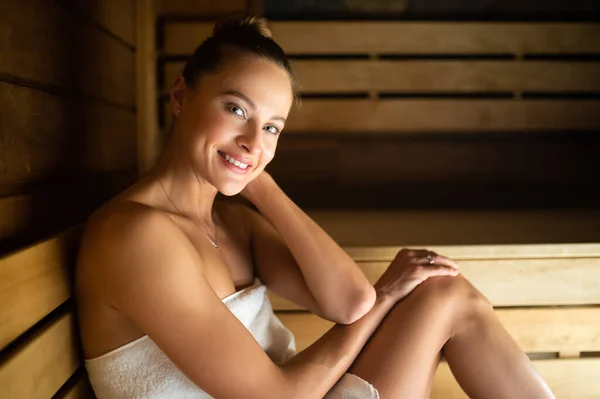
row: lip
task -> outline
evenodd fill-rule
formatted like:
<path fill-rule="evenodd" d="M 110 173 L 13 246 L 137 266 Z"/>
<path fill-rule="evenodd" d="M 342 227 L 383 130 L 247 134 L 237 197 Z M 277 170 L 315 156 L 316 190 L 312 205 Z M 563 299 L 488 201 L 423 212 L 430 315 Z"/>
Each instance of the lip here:
<path fill-rule="evenodd" d="M 218 151 L 218 156 L 224 165 L 226 167 L 233 172 L 237 174 L 244 175 L 248 173 L 252 167 L 252 164 L 243 160 L 240 160 L 240 158 L 224 152 L 222 151 Z M 225 159 L 221 154 L 221 153 L 226 154 L 235 159 L 248 165 L 246 169 L 242 169 L 236 166 Z"/>

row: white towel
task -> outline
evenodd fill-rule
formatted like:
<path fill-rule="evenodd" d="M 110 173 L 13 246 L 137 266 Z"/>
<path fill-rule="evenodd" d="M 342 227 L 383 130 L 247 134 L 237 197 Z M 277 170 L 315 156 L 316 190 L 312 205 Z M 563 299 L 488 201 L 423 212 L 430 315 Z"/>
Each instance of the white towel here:
<path fill-rule="evenodd" d="M 147 335 L 98 357 L 85 360 L 85 365 L 97 399 L 173 399 L 177 398 L 204 399 L 212 398 L 187 378 L 153 341 Z M 223 299 L 224 303 L 252 334 L 263 349 L 276 364 L 283 364 L 296 354 L 293 334 L 275 317 L 266 292 L 266 287 L 257 279 L 254 284 Z M 377 391 L 364 380 L 347 373 L 326 396 L 327 399 L 378 399 Z"/>

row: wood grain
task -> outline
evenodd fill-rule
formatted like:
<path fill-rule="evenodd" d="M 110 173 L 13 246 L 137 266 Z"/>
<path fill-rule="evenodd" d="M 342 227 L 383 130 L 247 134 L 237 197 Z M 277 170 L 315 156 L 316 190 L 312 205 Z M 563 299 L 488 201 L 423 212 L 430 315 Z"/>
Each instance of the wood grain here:
<path fill-rule="evenodd" d="M 0 349 L 2 349 L 53 310 L 68 299 L 71 295 L 71 279 L 70 272 L 75 263 L 76 251 L 79 240 L 80 228 L 73 228 L 54 237 L 10 255 L 0 258 Z M 11 397 L 30 397 L 17 395 Z"/>
<path fill-rule="evenodd" d="M 200 17 L 217 17 L 232 12 L 246 9 L 249 1 L 243 0 L 212 1 L 210 0 L 169 0 L 167 1 L 160 1 L 160 6 L 159 13 L 165 15 L 184 15 L 187 17 L 193 16 Z"/>
<path fill-rule="evenodd" d="M 77 341 L 77 331 L 72 313 L 66 313 L 53 320 L 20 346 L 6 359 L 0 365 L 0 385 L 2 389 L 1 398 L 51 398 L 81 364 Z"/>
<path fill-rule="evenodd" d="M 129 168 L 136 164 L 135 113 L 126 109 L 84 100 L 76 97 L 55 95 L 32 89 L 0 82 L 0 119 L 2 123 L 0 133 L 4 141 L 2 150 L 4 163 L 0 169 L 0 190 L 4 193 L 13 193 L 10 187 L 25 183 L 32 183 L 57 177 L 61 178 L 79 176 L 96 172 L 105 172 Z"/>
<path fill-rule="evenodd" d="M 3 7 L 7 11 L 0 13 L 0 25 L 5 33 L 0 36 L 0 73 L 90 94 L 130 108 L 134 107 L 134 56 L 132 50 L 76 14 L 61 6 L 49 6 L 41 0 L 10 0 Z"/>
<path fill-rule="evenodd" d="M 409 100 L 388 99 L 379 101 L 367 100 L 324 100 L 310 99 L 303 102 L 301 109 L 292 110 L 285 129 L 289 132 L 306 134 L 327 133 L 345 134 L 350 133 L 409 133 L 432 132 L 442 133 L 459 132 L 470 132 L 474 133 L 545 130 L 567 130 L 573 132 L 598 129 L 600 125 L 600 101 L 590 100 L 573 101 L 559 100 L 529 100 L 525 101 L 505 100 L 445 100 L 431 99 Z"/>
<path fill-rule="evenodd" d="M 58 0 L 67 4 L 85 15 L 131 46 L 136 47 L 135 37 L 135 7 L 134 0 L 89 0 L 85 1 L 71 0 Z"/>
<path fill-rule="evenodd" d="M 600 26 L 592 23 L 511 23 L 409 22 L 272 22 L 270 25 L 275 39 L 288 54 L 348 54 L 352 53 L 369 54 L 527 54 L 545 53 L 556 54 L 591 53 L 600 51 L 600 44 L 597 39 L 600 35 Z M 212 23 L 191 23 L 171 22 L 165 25 L 165 55 L 190 54 L 202 40 L 210 35 Z"/>
<path fill-rule="evenodd" d="M 374 60 L 335 60 L 331 61 L 313 60 L 292 60 L 291 63 L 297 78 L 298 90 L 302 93 L 346 93 L 374 91 L 378 93 L 400 92 L 405 93 L 447 93 L 546 92 L 600 92 L 600 63 L 592 62 L 587 63 L 560 61 L 458 61 Z M 164 86 L 163 93 L 167 94 L 173 82 L 183 69 L 184 63 L 175 61 L 165 63 L 163 76 Z"/>

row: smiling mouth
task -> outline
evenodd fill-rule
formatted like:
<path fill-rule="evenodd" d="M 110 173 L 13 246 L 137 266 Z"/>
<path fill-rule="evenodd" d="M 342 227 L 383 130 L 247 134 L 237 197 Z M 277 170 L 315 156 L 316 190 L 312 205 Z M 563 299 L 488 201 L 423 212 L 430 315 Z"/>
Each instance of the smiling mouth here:
<path fill-rule="evenodd" d="M 218 151 L 218 154 L 227 161 L 233 165 L 243 170 L 246 170 L 250 165 L 244 163 L 237 160 L 225 153 L 221 151 Z"/>

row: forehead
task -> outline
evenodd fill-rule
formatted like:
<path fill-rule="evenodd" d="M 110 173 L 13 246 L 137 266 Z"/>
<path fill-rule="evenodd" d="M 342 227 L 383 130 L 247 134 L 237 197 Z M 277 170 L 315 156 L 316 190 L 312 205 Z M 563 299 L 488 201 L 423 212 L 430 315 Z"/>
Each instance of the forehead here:
<path fill-rule="evenodd" d="M 271 112 L 286 117 L 293 102 L 293 95 L 290 78 L 287 72 L 281 67 L 269 60 L 249 56 L 247 57 L 232 57 L 224 62 L 218 73 L 203 76 L 201 85 L 213 93 L 221 93 L 227 91 L 237 91 L 243 94 L 253 101 L 259 109 L 267 109 Z"/>

